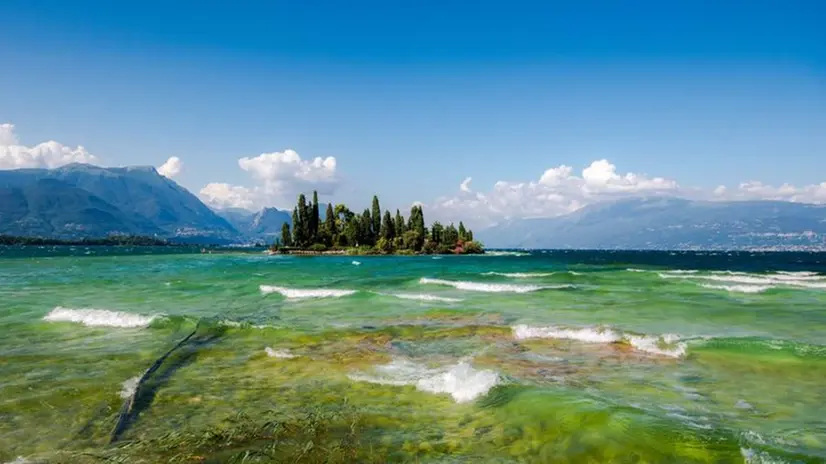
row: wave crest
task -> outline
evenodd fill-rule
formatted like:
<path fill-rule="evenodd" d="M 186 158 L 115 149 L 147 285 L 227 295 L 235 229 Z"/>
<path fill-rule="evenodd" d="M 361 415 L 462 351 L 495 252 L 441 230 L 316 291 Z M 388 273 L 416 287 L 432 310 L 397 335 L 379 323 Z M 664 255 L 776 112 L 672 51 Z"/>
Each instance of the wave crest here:
<path fill-rule="evenodd" d="M 464 281 L 453 281 L 440 279 L 426 278 L 421 278 L 419 284 L 430 284 L 450 286 L 460 290 L 483 292 L 502 293 L 510 292 L 511 293 L 527 293 L 545 289 L 574 288 L 570 285 L 545 286 L 535 285 L 524 285 L 493 283 L 487 283 Z"/>
<path fill-rule="evenodd" d="M 320 298 L 325 298 L 330 297 L 335 298 L 352 295 L 356 293 L 356 290 L 334 289 L 293 289 L 285 287 L 261 285 L 260 290 L 263 294 L 278 293 L 286 298 L 291 299 Z"/>
<path fill-rule="evenodd" d="M 567 328 L 550 326 L 546 327 L 533 327 L 525 325 L 517 325 L 512 328 L 514 337 L 519 340 L 537 338 L 549 338 L 574 340 L 589 343 L 597 343 L 602 344 L 623 342 L 628 344 L 637 350 L 653 354 L 677 358 L 683 357 L 686 353 L 686 343 L 681 341 L 678 335 L 666 334 L 659 336 L 628 334 L 609 328 Z"/>
<path fill-rule="evenodd" d="M 476 370 L 469 363 L 462 361 L 457 364 L 443 368 L 433 369 L 407 360 L 397 359 L 386 365 L 374 368 L 375 375 L 354 374 L 349 376 L 351 380 L 385 385 L 402 386 L 412 385 L 421 391 L 438 394 L 449 394 L 458 403 L 468 402 L 486 394 L 495 386 L 501 382 L 499 374 L 490 370 Z"/>
<path fill-rule="evenodd" d="M 402 299 L 411 300 L 423 301 L 436 302 L 444 302 L 451 303 L 460 302 L 464 300 L 456 298 L 443 297 L 435 295 L 427 294 L 409 294 L 401 293 L 399 294 L 391 294 L 390 296 Z"/>
<path fill-rule="evenodd" d="M 510 273 L 502 272 L 494 272 L 492 271 L 483 273 L 483 275 L 491 275 L 507 277 L 512 278 L 524 278 L 547 277 L 556 274 L 552 272 L 543 273 L 537 272 L 527 272 L 529 273 L 517 272 Z"/>
<path fill-rule="evenodd" d="M 127 328 L 146 327 L 158 316 L 148 316 L 137 314 L 98 309 L 88 309 L 90 308 L 76 309 L 66 308 L 58 306 L 46 315 L 43 320 L 51 322 L 70 322 L 79 323 L 91 327 L 110 327 Z"/>

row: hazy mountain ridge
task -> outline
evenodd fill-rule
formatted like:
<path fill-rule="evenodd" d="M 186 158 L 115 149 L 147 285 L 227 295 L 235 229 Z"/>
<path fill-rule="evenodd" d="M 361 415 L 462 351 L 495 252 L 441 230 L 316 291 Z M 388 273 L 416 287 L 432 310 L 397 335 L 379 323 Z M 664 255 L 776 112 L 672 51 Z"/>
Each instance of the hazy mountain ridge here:
<path fill-rule="evenodd" d="M 826 207 L 817 205 L 772 201 L 715 202 L 656 197 L 628 199 L 615 202 L 592 205 L 565 216 L 553 218 L 511 220 L 481 231 L 478 235 L 488 247 L 519 248 L 629 249 L 783 249 L 826 250 Z"/>
<path fill-rule="evenodd" d="M 62 237 L 101 236 L 117 233 L 151 235 L 172 238 L 202 239 L 206 241 L 231 241 L 237 236 L 237 232 L 227 221 L 216 214 L 191 193 L 173 181 L 160 175 L 153 167 L 106 168 L 82 164 L 72 164 L 56 169 L 27 169 L 0 171 L 0 233 L 20 235 L 38 235 Z"/>

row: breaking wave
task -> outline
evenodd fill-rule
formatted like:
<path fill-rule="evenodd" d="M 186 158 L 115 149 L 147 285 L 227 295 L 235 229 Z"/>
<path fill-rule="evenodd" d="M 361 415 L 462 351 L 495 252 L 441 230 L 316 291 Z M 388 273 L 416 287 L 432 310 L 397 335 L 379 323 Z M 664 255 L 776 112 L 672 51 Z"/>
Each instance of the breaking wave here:
<path fill-rule="evenodd" d="M 750 293 L 759 293 L 772 288 L 793 288 L 826 289 L 826 277 L 811 272 L 780 272 L 768 274 L 758 274 L 730 271 L 718 271 L 702 274 L 696 271 L 692 272 L 686 271 L 666 271 L 659 272 L 658 276 L 664 279 L 677 279 L 693 281 L 698 283 L 704 281 L 717 282 L 721 284 L 701 284 L 704 288 L 719 289 L 733 292 Z"/>
<path fill-rule="evenodd" d="M 278 293 L 286 298 L 291 299 L 320 298 L 326 298 L 330 297 L 335 298 L 352 295 L 356 293 L 356 290 L 334 289 L 293 289 L 285 287 L 261 285 L 260 290 L 263 294 Z"/>
<path fill-rule="evenodd" d="M 513 273 L 495 272 L 486 272 L 482 275 L 491 275 L 502 276 L 512 278 L 524 278 L 545 277 L 554 275 L 555 273 L 551 272 L 543 273 L 525 273 L 517 272 Z"/>
<path fill-rule="evenodd" d="M 567 328 L 550 326 L 546 327 L 533 327 L 525 325 L 517 325 L 512 328 L 514 337 L 519 340 L 537 338 L 549 338 L 575 340 L 587 343 L 626 343 L 637 350 L 653 354 L 677 358 L 684 356 L 686 352 L 686 343 L 680 340 L 678 336 L 671 334 L 666 334 L 659 336 L 628 334 L 609 328 Z"/>
<path fill-rule="evenodd" d="M 397 386 L 415 386 L 418 390 L 438 394 L 449 394 L 458 403 L 468 402 L 486 394 L 495 386 L 501 382 L 499 374 L 490 370 L 477 370 L 464 361 L 454 365 L 441 368 L 430 368 L 414 362 L 402 359 L 397 359 L 386 365 L 375 367 L 372 375 L 358 374 L 351 374 L 349 378 L 355 381 Z"/>
<path fill-rule="evenodd" d="M 443 302 L 452 303 L 464 301 L 457 298 L 451 298 L 428 294 L 409 294 L 401 293 L 399 294 L 391 294 L 390 296 L 402 299 L 411 300 L 434 302 Z"/>
<path fill-rule="evenodd" d="M 749 285 L 722 285 L 706 284 L 702 284 L 701 287 L 712 289 L 724 290 L 735 293 L 748 293 L 752 294 L 756 293 L 760 293 L 775 287 L 771 286 Z"/>
<path fill-rule="evenodd" d="M 60 307 L 56 307 L 42 319 L 51 322 L 70 322 L 79 323 L 91 327 L 112 327 L 125 328 L 146 327 L 158 316 L 151 316 L 98 309 L 75 309 Z"/>
<path fill-rule="evenodd" d="M 573 288 L 573 285 L 561 285 L 551 286 L 529 285 L 503 284 L 499 283 L 487 283 L 463 281 L 453 281 L 440 279 L 426 278 L 421 278 L 419 281 L 420 284 L 430 284 L 450 286 L 460 290 L 483 292 L 503 293 L 507 292 L 514 293 L 527 293 L 545 289 L 552 289 Z"/>

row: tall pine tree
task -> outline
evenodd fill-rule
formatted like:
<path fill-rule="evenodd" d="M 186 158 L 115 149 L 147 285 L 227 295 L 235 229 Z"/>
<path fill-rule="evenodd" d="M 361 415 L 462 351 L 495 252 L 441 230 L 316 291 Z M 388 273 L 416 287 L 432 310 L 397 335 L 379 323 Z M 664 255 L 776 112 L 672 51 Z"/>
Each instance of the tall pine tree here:
<path fill-rule="evenodd" d="M 394 228 L 394 224 L 389 211 L 385 211 L 383 219 L 381 225 L 380 237 L 388 240 L 392 240 L 395 236 Z"/>
<path fill-rule="evenodd" d="M 406 230 L 405 223 L 404 219 L 399 210 L 397 209 L 395 217 L 395 230 L 396 236 L 402 236 Z"/>
<path fill-rule="evenodd" d="M 283 222 L 281 230 L 281 244 L 286 247 L 292 246 L 292 240 L 290 228 L 289 224 L 287 222 Z"/>
<path fill-rule="evenodd" d="M 378 237 L 380 234 L 382 222 L 381 215 L 381 211 L 379 202 L 378 197 L 374 195 L 372 201 L 371 221 L 371 225 L 372 233 L 373 237 Z"/>
<path fill-rule="evenodd" d="M 459 240 L 464 241 L 468 240 L 467 235 L 467 231 L 462 221 L 460 221 L 458 231 L 458 236 Z"/>
<path fill-rule="evenodd" d="M 338 232 L 336 224 L 336 218 L 333 209 L 332 204 L 328 203 L 326 210 L 325 217 L 325 233 L 329 242 L 328 245 L 334 245 L 337 241 Z"/>
<path fill-rule="evenodd" d="M 319 214 L 319 208 L 317 191 L 313 191 L 312 210 L 311 208 L 308 224 L 309 240 L 311 244 L 319 242 L 319 225 L 320 221 Z"/>
<path fill-rule="evenodd" d="M 372 227 L 372 220 L 371 213 L 369 209 L 365 209 L 362 214 L 360 222 L 360 226 L 361 232 L 360 236 L 359 244 L 365 246 L 373 246 L 375 243 L 375 238 L 373 234 Z"/>

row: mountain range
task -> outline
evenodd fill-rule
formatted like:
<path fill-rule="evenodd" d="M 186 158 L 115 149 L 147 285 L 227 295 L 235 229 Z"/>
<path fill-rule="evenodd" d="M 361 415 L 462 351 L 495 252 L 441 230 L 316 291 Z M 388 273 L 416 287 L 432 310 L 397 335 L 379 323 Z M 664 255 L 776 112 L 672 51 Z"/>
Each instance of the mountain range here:
<path fill-rule="evenodd" d="M 183 240 L 223 243 L 235 240 L 239 233 L 230 223 L 205 205 L 194 195 L 173 181 L 161 175 L 152 167 L 105 168 L 83 164 L 71 164 L 55 169 L 27 169 L 0 171 L 0 230 L 1 234 L 68 238 L 83 237 L 98 237 L 113 234 L 149 235 Z"/>
<path fill-rule="evenodd" d="M 487 247 L 512 248 L 577 249 L 638 249 L 642 250 L 663 249 L 677 250 L 694 249 L 760 249 L 807 250 L 826 250 L 826 206 L 776 201 L 740 201 L 732 202 L 698 201 L 669 197 L 635 198 L 591 205 L 567 215 L 551 218 L 518 219 L 504 222 L 481 231 L 477 235 Z"/>
<path fill-rule="evenodd" d="M 212 210 L 187 190 L 150 167 L 106 168 L 82 164 L 71 164 L 55 169 L 27 169 L 0 171 L 0 234 L 64 238 L 101 237 L 113 234 L 145 235 L 201 243 L 234 243 L 264 240 L 268 242 L 279 236 L 283 222 L 291 223 L 291 212 L 268 207 L 258 212 L 243 210 Z M 826 250 L 826 206 L 775 201 L 750 201 L 728 202 L 696 201 L 670 197 L 628 199 L 591 205 L 567 215 L 551 218 L 513 219 L 477 232 L 477 237 L 489 248 L 632 249 L 781 249 Z M 322 218 L 327 205 L 320 205 Z"/>

